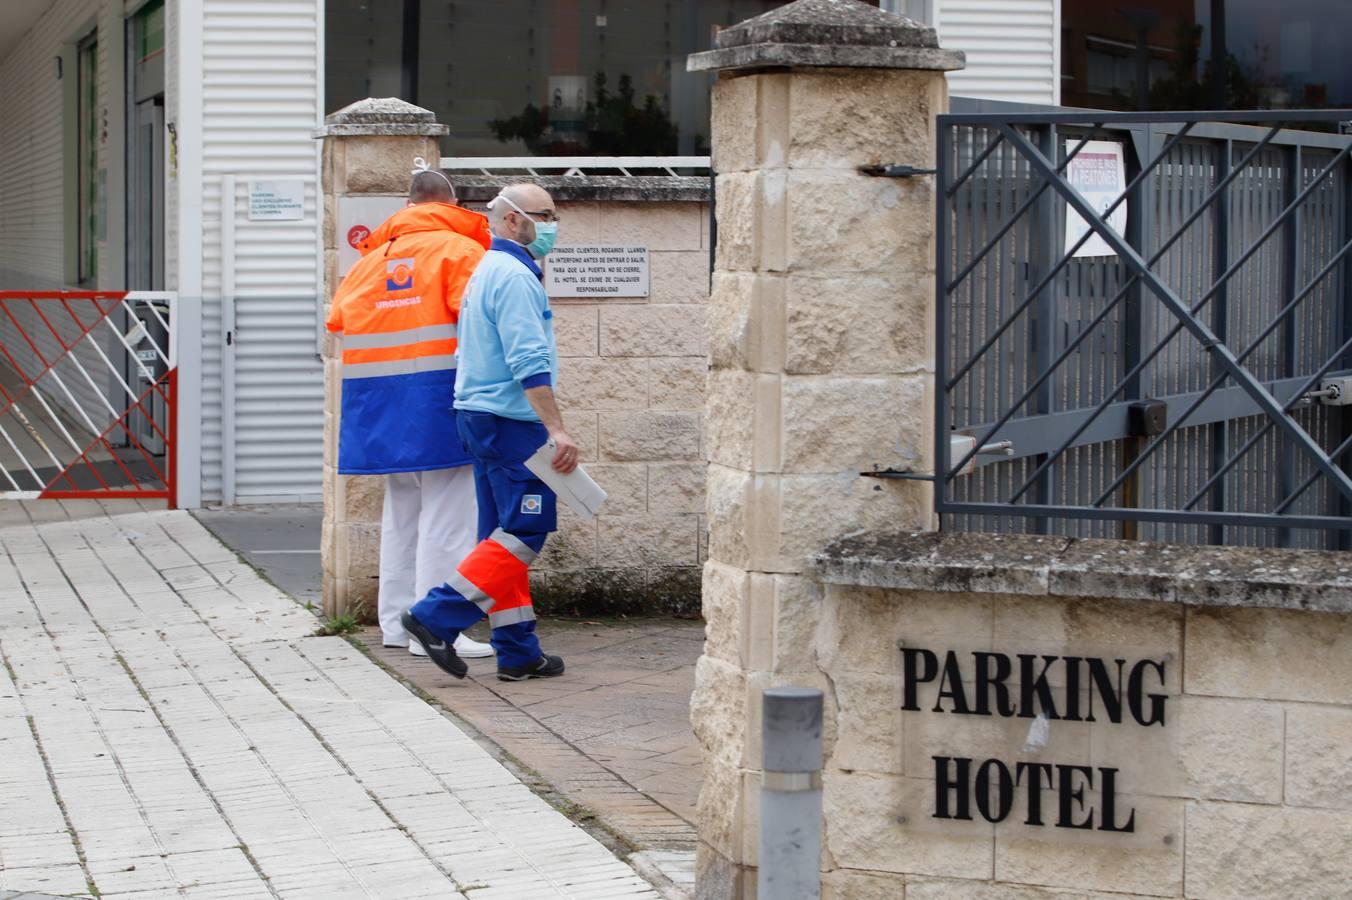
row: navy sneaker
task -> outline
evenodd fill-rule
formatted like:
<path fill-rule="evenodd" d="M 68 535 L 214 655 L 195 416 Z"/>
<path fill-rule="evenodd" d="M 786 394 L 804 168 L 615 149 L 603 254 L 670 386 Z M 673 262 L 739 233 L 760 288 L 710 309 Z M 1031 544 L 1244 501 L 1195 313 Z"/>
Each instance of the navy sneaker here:
<path fill-rule="evenodd" d="M 502 681 L 522 681 L 532 678 L 542 678 L 555 677 L 563 674 L 565 670 L 564 662 L 559 656 L 543 655 L 539 660 L 522 667 L 498 667 L 498 678 Z"/>
<path fill-rule="evenodd" d="M 435 636 L 410 613 L 406 612 L 401 615 L 401 622 L 406 632 L 418 641 L 426 652 L 428 658 L 446 673 L 460 679 L 464 678 L 468 671 L 468 666 L 455 652 L 453 645 Z"/>

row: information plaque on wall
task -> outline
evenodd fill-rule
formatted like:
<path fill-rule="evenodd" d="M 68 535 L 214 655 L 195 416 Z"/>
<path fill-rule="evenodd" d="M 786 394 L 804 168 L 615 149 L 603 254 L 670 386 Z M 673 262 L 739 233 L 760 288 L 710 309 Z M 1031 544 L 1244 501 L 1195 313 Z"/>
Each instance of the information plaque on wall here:
<path fill-rule="evenodd" d="M 649 296 L 649 257 L 647 248 L 617 245 L 559 247 L 547 256 L 545 268 L 547 293 L 552 297 L 619 297 L 632 298 Z"/>
<path fill-rule="evenodd" d="M 302 180 L 258 180 L 249 182 L 248 207 L 248 221 L 298 221 L 304 219 L 304 204 L 305 186 Z"/>

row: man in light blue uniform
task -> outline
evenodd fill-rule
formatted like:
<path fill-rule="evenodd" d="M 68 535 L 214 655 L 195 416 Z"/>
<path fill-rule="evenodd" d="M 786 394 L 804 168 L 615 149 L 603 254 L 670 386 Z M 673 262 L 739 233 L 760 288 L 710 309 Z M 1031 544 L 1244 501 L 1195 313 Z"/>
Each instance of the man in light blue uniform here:
<path fill-rule="evenodd" d="M 528 569 L 557 525 L 556 495 L 523 464 L 546 442 L 554 443 L 553 468 L 564 475 L 576 469 L 579 449 L 564 429 L 553 391 L 559 369 L 549 301 L 542 284 L 543 274 L 537 262 L 552 249 L 559 219 L 551 196 L 537 185 L 520 184 L 504 188 L 489 206 L 493 242 L 466 288 L 458 322 L 459 354 L 455 390 L 458 432 L 472 458 L 479 509 L 479 543 L 444 585 L 433 589 L 402 618 L 405 629 L 422 643 L 433 662 L 450 674 L 463 678 L 468 669 L 452 647 L 461 631 L 488 615 L 500 678 L 509 682 L 563 674 L 563 659 L 541 653 L 529 590 Z"/>

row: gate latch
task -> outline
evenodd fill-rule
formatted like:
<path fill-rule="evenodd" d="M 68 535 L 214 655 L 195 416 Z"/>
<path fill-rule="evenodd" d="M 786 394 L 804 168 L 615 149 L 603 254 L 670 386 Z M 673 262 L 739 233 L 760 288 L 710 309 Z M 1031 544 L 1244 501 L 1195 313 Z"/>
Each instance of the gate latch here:
<path fill-rule="evenodd" d="M 902 178 L 923 175 L 935 175 L 938 169 L 930 168 L 923 168 L 905 164 L 889 164 L 885 165 L 862 166 L 859 170 L 861 174 L 879 177 Z"/>
<path fill-rule="evenodd" d="M 1166 430 L 1168 409 L 1166 401 L 1154 399 L 1134 402 L 1128 406 L 1128 437 L 1146 437 L 1160 435 Z"/>

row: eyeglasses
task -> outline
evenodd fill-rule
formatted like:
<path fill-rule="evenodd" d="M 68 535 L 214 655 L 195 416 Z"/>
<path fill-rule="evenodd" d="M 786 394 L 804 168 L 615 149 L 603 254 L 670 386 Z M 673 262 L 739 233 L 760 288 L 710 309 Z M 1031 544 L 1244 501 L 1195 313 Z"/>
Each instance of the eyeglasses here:
<path fill-rule="evenodd" d="M 541 211 L 526 211 L 526 214 L 533 217 L 539 217 L 543 222 L 550 223 L 559 223 L 562 219 L 555 210 L 543 210 Z"/>

